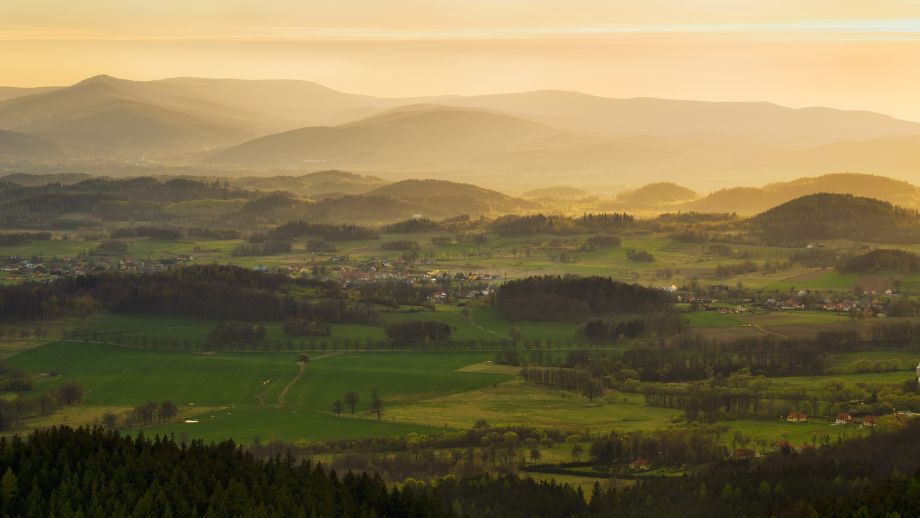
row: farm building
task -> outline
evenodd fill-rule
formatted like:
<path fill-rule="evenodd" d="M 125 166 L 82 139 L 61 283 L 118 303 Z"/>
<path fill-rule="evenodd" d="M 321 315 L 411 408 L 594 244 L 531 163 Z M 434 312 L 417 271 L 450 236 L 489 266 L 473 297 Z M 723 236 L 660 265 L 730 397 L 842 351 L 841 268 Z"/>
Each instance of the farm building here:
<path fill-rule="evenodd" d="M 787 422 L 800 423 L 807 422 L 807 415 L 801 412 L 790 412 L 786 418 Z"/>

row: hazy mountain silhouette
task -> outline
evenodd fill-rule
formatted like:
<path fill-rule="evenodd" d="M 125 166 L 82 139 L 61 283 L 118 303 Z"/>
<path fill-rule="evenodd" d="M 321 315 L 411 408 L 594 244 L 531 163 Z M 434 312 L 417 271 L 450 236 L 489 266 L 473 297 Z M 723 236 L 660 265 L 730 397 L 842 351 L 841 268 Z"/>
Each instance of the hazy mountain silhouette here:
<path fill-rule="evenodd" d="M 168 84 L 129 81 L 103 76 L 97 76 L 68 87 L 0 102 L 0 128 L 37 135 L 56 142 L 69 152 L 79 155 L 104 156 L 171 155 L 188 151 L 223 146 L 254 136 L 256 132 L 248 114 L 218 104 Z"/>
<path fill-rule="evenodd" d="M 638 135 L 670 136 L 705 133 L 719 133 L 800 144 L 818 144 L 850 139 L 864 139 L 891 136 L 920 134 L 920 124 L 870 112 L 814 107 L 795 109 L 764 102 L 711 102 L 646 98 L 616 99 L 565 91 L 536 91 L 531 92 L 465 97 L 448 100 L 446 104 L 503 111 L 562 128 L 615 136 Z"/>
<path fill-rule="evenodd" d="M 0 129 L 38 136 L 55 143 L 70 157 L 135 160 L 142 157 L 186 165 L 203 158 L 206 164 L 248 169 L 348 169 L 390 178 L 435 174 L 451 179 L 519 190 L 559 184 L 559 174 L 583 184 L 636 183 L 636 177 L 647 181 L 670 180 L 699 189 L 746 183 L 746 178 L 782 179 L 834 171 L 858 171 L 912 178 L 920 168 L 920 124 L 869 112 L 814 108 L 792 109 L 768 103 L 687 101 L 645 98 L 613 99 L 572 92 L 542 91 L 476 96 L 450 96 L 396 99 L 344 93 L 307 81 L 176 78 L 153 81 L 131 81 L 99 75 L 66 88 L 0 90 Z"/>
<path fill-rule="evenodd" d="M 36 87 L 32 88 L 6 87 L 0 86 L 0 102 L 7 100 L 25 96 L 48 92 L 59 89 L 61 87 Z"/>
<path fill-rule="evenodd" d="M 920 189 L 911 183 L 882 176 L 848 173 L 802 178 L 787 182 L 772 183 L 762 187 L 734 187 L 719 190 L 687 204 L 682 207 L 687 210 L 693 210 L 719 212 L 734 212 L 745 214 L 757 213 L 786 202 L 803 196 L 820 193 L 851 194 L 865 196 L 907 207 L 916 207 L 920 202 Z"/>
<path fill-rule="evenodd" d="M 392 111 L 371 118 L 332 127 L 309 127 L 260 138 L 218 153 L 211 158 L 212 162 L 267 167 L 301 164 L 328 164 L 335 167 L 350 168 L 411 169 L 436 168 L 440 169 L 461 168 L 483 156 L 534 143 L 558 133 L 555 129 L 519 118 L 483 111 L 428 106 Z"/>
<path fill-rule="evenodd" d="M 64 154 L 57 145 L 41 138 L 21 133 L 0 130 L 0 159 L 18 161 L 16 160 L 38 161 L 59 160 L 64 158 Z"/>

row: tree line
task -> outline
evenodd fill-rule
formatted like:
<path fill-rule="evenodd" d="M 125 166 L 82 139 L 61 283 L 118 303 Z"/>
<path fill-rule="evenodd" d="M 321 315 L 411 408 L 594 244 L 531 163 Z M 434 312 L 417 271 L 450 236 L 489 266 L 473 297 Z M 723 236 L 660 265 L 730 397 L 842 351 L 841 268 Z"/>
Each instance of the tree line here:
<path fill-rule="evenodd" d="M 616 313 L 663 313 L 671 310 L 671 296 L 664 291 L 596 276 L 583 277 L 575 276 L 544 276 L 508 281 L 500 287 L 494 300 L 495 306 L 507 320 L 564 321 L 581 321 L 587 316 L 604 316 Z"/>

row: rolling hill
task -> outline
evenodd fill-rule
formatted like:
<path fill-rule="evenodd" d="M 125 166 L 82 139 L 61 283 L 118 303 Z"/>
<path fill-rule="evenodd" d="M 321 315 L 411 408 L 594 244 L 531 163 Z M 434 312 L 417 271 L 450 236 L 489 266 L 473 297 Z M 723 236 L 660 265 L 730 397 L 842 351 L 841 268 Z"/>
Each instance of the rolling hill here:
<path fill-rule="evenodd" d="M 819 193 L 830 193 L 859 195 L 877 199 L 906 207 L 917 207 L 920 203 L 920 189 L 911 183 L 882 176 L 851 173 L 841 173 L 802 178 L 787 182 L 772 183 L 760 188 L 754 187 L 737 187 L 718 190 L 704 197 L 685 204 L 682 209 L 715 212 L 734 212 L 742 214 L 753 214 L 802 196 Z"/>
<path fill-rule="evenodd" d="M 362 175 L 336 170 L 329 170 L 293 176 L 245 177 L 231 180 L 233 184 L 252 189 L 267 191 L 285 191 L 310 198 L 323 197 L 334 195 L 346 195 L 361 194 L 382 186 L 388 182 L 376 177 Z"/>
<path fill-rule="evenodd" d="M 64 185 L 71 185 L 94 178 L 90 174 L 81 173 L 36 174 L 23 173 L 13 173 L 0 176 L 0 181 L 7 182 L 23 186 L 39 186 L 51 183 L 58 183 Z"/>
<path fill-rule="evenodd" d="M 231 106 L 260 116 L 271 122 L 274 132 L 290 130 L 306 126 L 336 125 L 368 117 L 386 110 L 402 106 L 448 100 L 449 96 L 405 98 L 385 98 L 341 92 L 310 81 L 294 80 L 250 80 L 195 78 L 183 77 L 159 80 L 155 82 L 177 87 L 226 106 Z"/>
<path fill-rule="evenodd" d="M 880 200 L 844 194 L 819 193 L 805 196 L 789 201 L 755 216 L 749 220 L 753 233 L 762 237 L 767 243 L 780 244 L 790 244 L 823 239 L 850 239 L 879 242 L 920 243 L 920 215 L 915 211 L 902 208 Z"/>
<path fill-rule="evenodd" d="M 682 201 L 691 200 L 698 196 L 695 191 L 672 182 L 655 182 L 641 187 L 635 190 L 622 193 L 616 197 L 616 203 L 624 207 L 635 208 L 648 208 L 667 205 Z"/>
<path fill-rule="evenodd" d="M 462 168 L 479 158 L 507 149 L 535 144 L 558 133 L 552 128 L 514 117 L 482 111 L 432 107 L 389 112 L 372 118 L 332 127 L 309 127 L 260 138 L 217 153 L 210 158 L 211 163 L 265 167 L 296 166 L 306 164 L 320 164 L 349 169 L 408 170 L 438 169 L 443 170 Z"/>
<path fill-rule="evenodd" d="M 66 88 L 16 98 L 0 103 L 0 128 L 39 136 L 55 142 L 68 152 L 80 156 L 138 157 L 146 155 L 167 156 L 240 142 L 257 134 L 248 114 L 215 103 L 172 86 L 153 83 L 128 81 L 99 75 Z"/>
<path fill-rule="evenodd" d="M 562 91 L 538 91 L 495 95 L 386 98 L 344 93 L 307 81 L 175 78 L 152 81 L 131 81 L 99 75 L 71 86 L 33 89 L 0 89 L 0 129 L 33 135 L 55 143 L 71 158 L 115 159 L 125 164 L 146 157 L 162 164 L 207 166 L 206 176 L 223 167 L 236 176 L 247 176 L 246 170 L 323 168 L 358 171 L 389 179 L 436 174 L 455 180 L 520 191 L 559 184 L 559 174 L 582 185 L 617 183 L 637 177 L 650 181 L 674 181 L 700 190 L 741 183 L 725 179 L 755 177 L 776 180 L 835 171 L 858 171 L 912 178 L 920 168 L 920 124 L 869 112 L 814 108 L 795 109 L 762 102 L 708 102 L 645 98 L 615 99 Z M 330 185 L 317 195 L 335 194 Z"/>
<path fill-rule="evenodd" d="M 53 143 L 38 137 L 22 133 L 0 130 L 0 161 L 44 161 L 59 160 L 64 158 L 64 154 L 58 146 Z"/>

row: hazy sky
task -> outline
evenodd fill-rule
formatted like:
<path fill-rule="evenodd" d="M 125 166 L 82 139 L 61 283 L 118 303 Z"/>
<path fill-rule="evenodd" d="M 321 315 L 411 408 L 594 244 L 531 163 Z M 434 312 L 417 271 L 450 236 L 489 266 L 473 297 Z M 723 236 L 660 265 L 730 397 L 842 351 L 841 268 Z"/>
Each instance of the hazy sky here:
<path fill-rule="evenodd" d="M 0 0 L 0 85 L 25 86 L 72 83 L 100 72 L 135 80 L 179 76 L 309 79 L 340 90 L 386 96 L 489 93 L 541 89 L 569 89 L 616 97 L 647 96 L 715 100 L 766 100 L 793 106 L 820 105 L 874 110 L 920 121 L 920 0 L 646 0 L 639 2 L 592 0 L 93 0 Z"/>

